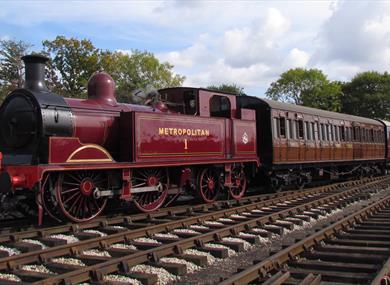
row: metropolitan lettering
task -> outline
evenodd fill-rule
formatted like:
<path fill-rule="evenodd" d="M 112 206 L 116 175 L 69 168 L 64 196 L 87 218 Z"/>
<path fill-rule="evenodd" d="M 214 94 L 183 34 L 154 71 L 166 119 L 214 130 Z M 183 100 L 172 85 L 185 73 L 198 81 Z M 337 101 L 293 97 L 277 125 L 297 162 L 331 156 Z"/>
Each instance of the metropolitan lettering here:
<path fill-rule="evenodd" d="M 176 128 L 159 128 L 158 133 L 163 136 L 209 136 L 210 134 L 209 130 L 207 129 L 194 129 Z"/>

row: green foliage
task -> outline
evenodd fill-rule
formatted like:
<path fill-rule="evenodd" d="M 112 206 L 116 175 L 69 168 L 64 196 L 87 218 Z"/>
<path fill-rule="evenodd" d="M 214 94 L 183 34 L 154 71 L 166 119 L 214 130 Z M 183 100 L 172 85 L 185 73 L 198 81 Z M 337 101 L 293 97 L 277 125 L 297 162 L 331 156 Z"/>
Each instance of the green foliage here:
<path fill-rule="evenodd" d="M 238 95 L 246 95 L 244 92 L 244 88 L 236 84 L 223 84 L 219 85 L 212 85 L 207 87 L 207 89 L 213 90 L 217 91 L 230 93 Z"/>
<path fill-rule="evenodd" d="M 127 102 L 133 102 L 132 91 L 139 89 L 143 90 L 148 89 L 152 86 L 157 89 L 170 87 L 181 86 L 185 78 L 172 72 L 173 65 L 166 62 L 162 63 L 151 53 L 145 51 L 133 50 L 130 54 L 119 52 L 112 52 L 106 51 L 101 54 L 101 68 L 110 74 L 116 82 L 117 90 L 117 97 L 118 101 Z"/>
<path fill-rule="evenodd" d="M 22 41 L 8 40 L 1 40 L 0 43 L 0 102 L 3 101 L 7 94 L 12 90 L 16 88 L 20 88 L 23 86 L 24 66 L 21 57 L 26 54 L 31 45 Z"/>
<path fill-rule="evenodd" d="M 267 97 L 274 100 L 293 103 L 301 105 L 333 111 L 339 111 L 341 107 L 341 102 L 340 98 L 341 94 L 341 85 L 337 82 L 330 82 L 320 69 L 312 69 L 294 68 L 296 69 L 291 69 L 283 73 L 277 81 L 273 82 L 266 92 Z"/>
<path fill-rule="evenodd" d="M 173 66 L 168 63 L 160 63 L 158 59 L 151 53 L 134 50 L 130 54 L 97 49 L 90 40 L 85 39 L 81 40 L 73 38 L 68 39 L 62 36 L 58 36 L 54 41 L 43 41 L 44 52 L 51 55 L 53 57 L 51 73 L 48 78 L 51 86 L 58 93 L 65 96 L 76 97 L 86 97 L 86 91 L 87 83 L 91 75 L 97 71 L 105 71 L 111 75 L 116 83 L 116 91 L 118 101 L 125 102 L 133 102 L 131 92 L 136 89 L 144 89 L 151 84 L 156 88 L 163 88 L 167 87 L 180 86 L 183 82 L 185 78 L 172 72 Z M 56 73 L 59 73 L 60 77 L 56 77 Z"/>
<path fill-rule="evenodd" d="M 91 41 L 86 39 L 80 40 L 73 38 L 68 39 L 62 36 L 57 36 L 53 41 L 45 40 L 43 43 L 44 51 L 52 56 L 52 65 L 56 71 L 60 74 L 59 81 L 61 86 L 57 91 L 62 90 L 61 94 L 73 97 L 85 96 L 87 83 L 91 75 L 98 69 L 99 57 L 99 50 L 95 48 Z"/>
<path fill-rule="evenodd" d="M 373 118 L 378 118 L 390 120 L 390 74 L 386 72 L 385 73 L 381 73 L 374 71 L 370 71 L 357 74 L 352 80 L 343 86 L 342 111 L 350 114 Z"/>

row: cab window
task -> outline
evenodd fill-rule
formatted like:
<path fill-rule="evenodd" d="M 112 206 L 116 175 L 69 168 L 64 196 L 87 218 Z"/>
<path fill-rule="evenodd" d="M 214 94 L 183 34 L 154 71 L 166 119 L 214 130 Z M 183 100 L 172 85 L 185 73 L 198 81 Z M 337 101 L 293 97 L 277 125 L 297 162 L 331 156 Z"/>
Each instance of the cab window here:
<path fill-rule="evenodd" d="M 230 118 L 231 116 L 231 108 L 230 101 L 227 97 L 216 95 L 214 95 L 210 100 L 210 116 L 213 117 L 221 117 Z"/>

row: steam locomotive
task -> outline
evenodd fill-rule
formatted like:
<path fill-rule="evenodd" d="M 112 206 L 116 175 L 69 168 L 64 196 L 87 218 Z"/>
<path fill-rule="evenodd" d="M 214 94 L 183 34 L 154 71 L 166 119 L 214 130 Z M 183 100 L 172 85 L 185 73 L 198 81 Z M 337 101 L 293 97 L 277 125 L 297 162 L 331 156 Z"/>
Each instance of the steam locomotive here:
<path fill-rule="evenodd" d="M 29 55 L 22 57 L 25 64 L 25 86 L 8 94 L 0 109 L 0 195 L 35 197 L 40 225 L 46 215 L 58 220 L 81 222 L 92 219 L 101 213 L 109 200 L 133 204 L 142 211 L 150 212 L 170 203 L 183 193 L 194 194 L 205 203 L 213 203 L 222 191 L 238 200 L 243 197 L 249 184 L 264 183 L 276 191 L 286 186 L 302 187 L 316 179 L 331 179 L 346 175 L 373 175 L 385 172 L 389 164 L 389 123 L 381 121 L 281 103 L 249 96 L 238 96 L 200 88 L 173 88 L 163 89 L 150 96 L 144 105 L 125 104 L 117 102 L 115 95 L 115 83 L 107 73 L 99 72 L 93 75 L 88 82 L 88 99 L 64 98 L 48 90 L 44 82 L 46 57 L 39 55 Z"/>

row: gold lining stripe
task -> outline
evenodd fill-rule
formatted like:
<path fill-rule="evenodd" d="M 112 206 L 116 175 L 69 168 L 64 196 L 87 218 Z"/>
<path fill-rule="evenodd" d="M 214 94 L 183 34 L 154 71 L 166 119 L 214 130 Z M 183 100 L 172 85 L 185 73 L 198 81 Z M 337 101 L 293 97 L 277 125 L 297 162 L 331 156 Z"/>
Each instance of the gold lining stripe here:
<path fill-rule="evenodd" d="M 218 154 L 223 155 L 223 152 L 198 152 L 196 153 L 143 153 L 138 157 L 147 156 L 147 157 L 154 156 L 196 156 L 209 155 Z"/>
<path fill-rule="evenodd" d="M 109 153 L 103 148 L 100 146 L 92 144 L 88 144 L 90 145 L 85 145 L 77 149 L 70 155 L 66 161 L 67 163 L 70 162 L 111 162 L 114 160 L 113 159 Z M 83 150 L 87 149 L 89 148 L 96 149 L 100 151 L 105 154 L 107 158 L 97 159 L 73 159 L 74 156 L 78 153 Z"/>

